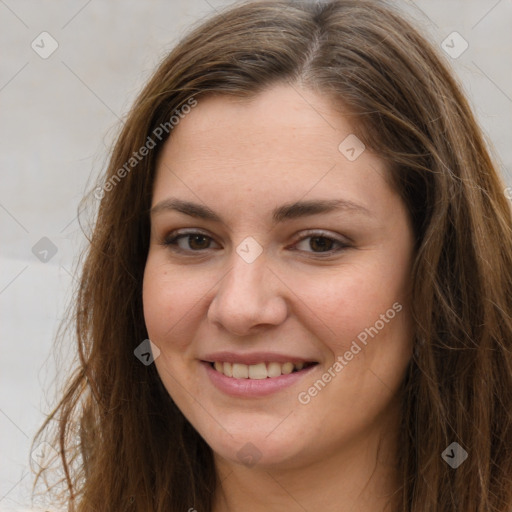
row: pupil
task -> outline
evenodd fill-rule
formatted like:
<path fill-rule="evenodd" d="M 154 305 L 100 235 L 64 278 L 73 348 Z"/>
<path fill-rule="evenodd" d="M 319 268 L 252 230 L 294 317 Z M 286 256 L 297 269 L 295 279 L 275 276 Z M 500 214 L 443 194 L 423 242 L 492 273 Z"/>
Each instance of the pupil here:
<path fill-rule="evenodd" d="M 193 249 L 194 248 L 194 245 L 197 240 L 203 239 L 203 241 L 206 241 L 206 237 L 203 235 L 192 235 L 191 237 L 191 241 L 190 245 Z M 199 243 L 200 247 L 195 247 L 201 249 L 206 247 L 202 247 L 200 241 Z"/>
<path fill-rule="evenodd" d="M 321 252 L 331 250 L 333 241 L 328 239 L 325 237 L 312 237 L 310 244 L 313 249 L 319 249 Z M 207 237 L 203 235 L 190 235 L 190 241 L 189 245 L 193 248 L 197 248 L 201 249 L 205 248 L 204 243 L 207 242 Z M 196 243 L 198 243 L 199 247 L 195 246 Z M 202 239 L 203 244 L 200 243 Z"/>
<path fill-rule="evenodd" d="M 330 245 L 331 245 L 333 241 L 328 239 L 324 237 L 313 237 L 311 240 L 311 246 L 314 250 L 315 241 L 322 240 L 323 240 L 323 243 L 316 244 L 322 250 L 329 250 L 331 249 Z M 330 246 L 326 248 L 326 245 Z"/>

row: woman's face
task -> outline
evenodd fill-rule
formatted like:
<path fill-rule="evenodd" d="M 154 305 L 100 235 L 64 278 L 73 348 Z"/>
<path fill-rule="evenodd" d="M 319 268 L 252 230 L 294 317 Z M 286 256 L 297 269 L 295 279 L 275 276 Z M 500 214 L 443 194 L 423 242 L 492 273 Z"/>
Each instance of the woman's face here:
<path fill-rule="evenodd" d="M 290 467 L 325 458 L 371 436 L 378 436 L 398 418 L 397 394 L 411 355 L 412 333 L 408 299 L 413 236 L 404 204 L 383 178 L 387 172 L 382 161 L 360 145 L 347 118 L 335 112 L 326 98 L 308 90 L 282 85 L 271 87 L 249 101 L 225 96 L 205 97 L 174 129 L 159 158 L 152 203 L 150 247 L 145 270 L 143 293 L 145 319 L 150 339 L 161 351 L 154 363 L 167 390 L 184 415 L 223 461 Z"/>

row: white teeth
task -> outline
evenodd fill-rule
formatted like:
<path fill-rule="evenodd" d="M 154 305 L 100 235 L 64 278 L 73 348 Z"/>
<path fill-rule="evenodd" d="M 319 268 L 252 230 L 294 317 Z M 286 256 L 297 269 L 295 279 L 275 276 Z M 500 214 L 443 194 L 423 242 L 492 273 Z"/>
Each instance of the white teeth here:
<path fill-rule="evenodd" d="M 267 371 L 268 377 L 277 377 L 281 375 L 281 364 L 276 362 L 269 362 Z"/>
<path fill-rule="evenodd" d="M 248 368 L 248 375 L 250 379 L 266 379 L 267 377 L 267 371 L 265 363 L 261 363 L 254 365 L 250 365 Z"/>
<path fill-rule="evenodd" d="M 249 368 L 248 366 L 244 364 L 234 363 L 232 367 L 232 368 L 233 377 L 239 379 L 244 378 L 248 378 L 249 376 Z"/>
<path fill-rule="evenodd" d="M 282 364 L 282 368 L 281 370 L 284 375 L 289 374 L 293 372 L 294 367 L 293 363 L 289 362 Z"/>
<path fill-rule="evenodd" d="M 304 368 L 305 364 L 301 362 L 295 364 L 291 362 L 281 363 L 275 362 L 265 363 L 263 362 L 252 365 L 247 365 L 239 363 L 221 362 L 215 361 L 214 366 L 215 370 L 229 377 L 240 379 L 252 379 L 259 380 L 291 374 L 294 370 L 300 371 Z"/>

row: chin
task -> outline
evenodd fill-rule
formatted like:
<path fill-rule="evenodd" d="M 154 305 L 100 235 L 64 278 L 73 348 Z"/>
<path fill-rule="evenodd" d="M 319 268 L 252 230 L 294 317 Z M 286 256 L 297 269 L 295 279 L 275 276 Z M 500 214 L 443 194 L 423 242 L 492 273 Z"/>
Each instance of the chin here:
<path fill-rule="evenodd" d="M 286 439 L 278 435 L 268 434 L 273 429 L 256 429 L 253 421 L 253 433 L 250 428 L 246 429 L 241 428 L 239 433 L 228 433 L 222 430 L 222 434 L 205 436 L 204 438 L 216 456 L 234 463 L 250 467 L 270 468 L 277 466 L 287 467 L 300 456 L 300 449 L 298 441 L 290 437 Z"/>

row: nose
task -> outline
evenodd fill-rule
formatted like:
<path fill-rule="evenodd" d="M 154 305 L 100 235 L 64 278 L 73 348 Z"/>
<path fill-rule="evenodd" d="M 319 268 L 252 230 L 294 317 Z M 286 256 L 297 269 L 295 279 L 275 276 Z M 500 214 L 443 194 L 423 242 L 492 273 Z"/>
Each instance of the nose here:
<path fill-rule="evenodd" d="M 236 253 L 233 256 L 231 268 L 220 281 L 218 288 L 208 310 L 208 319 L 213 323 L 236 335 L 241 336 L 255 333 L 259 330 L 279 325 L 287 318 L 288 308 L 285 297 L 287 288 L 268 266 L 263 253 L 254 261 L 249 264 Z"/>

